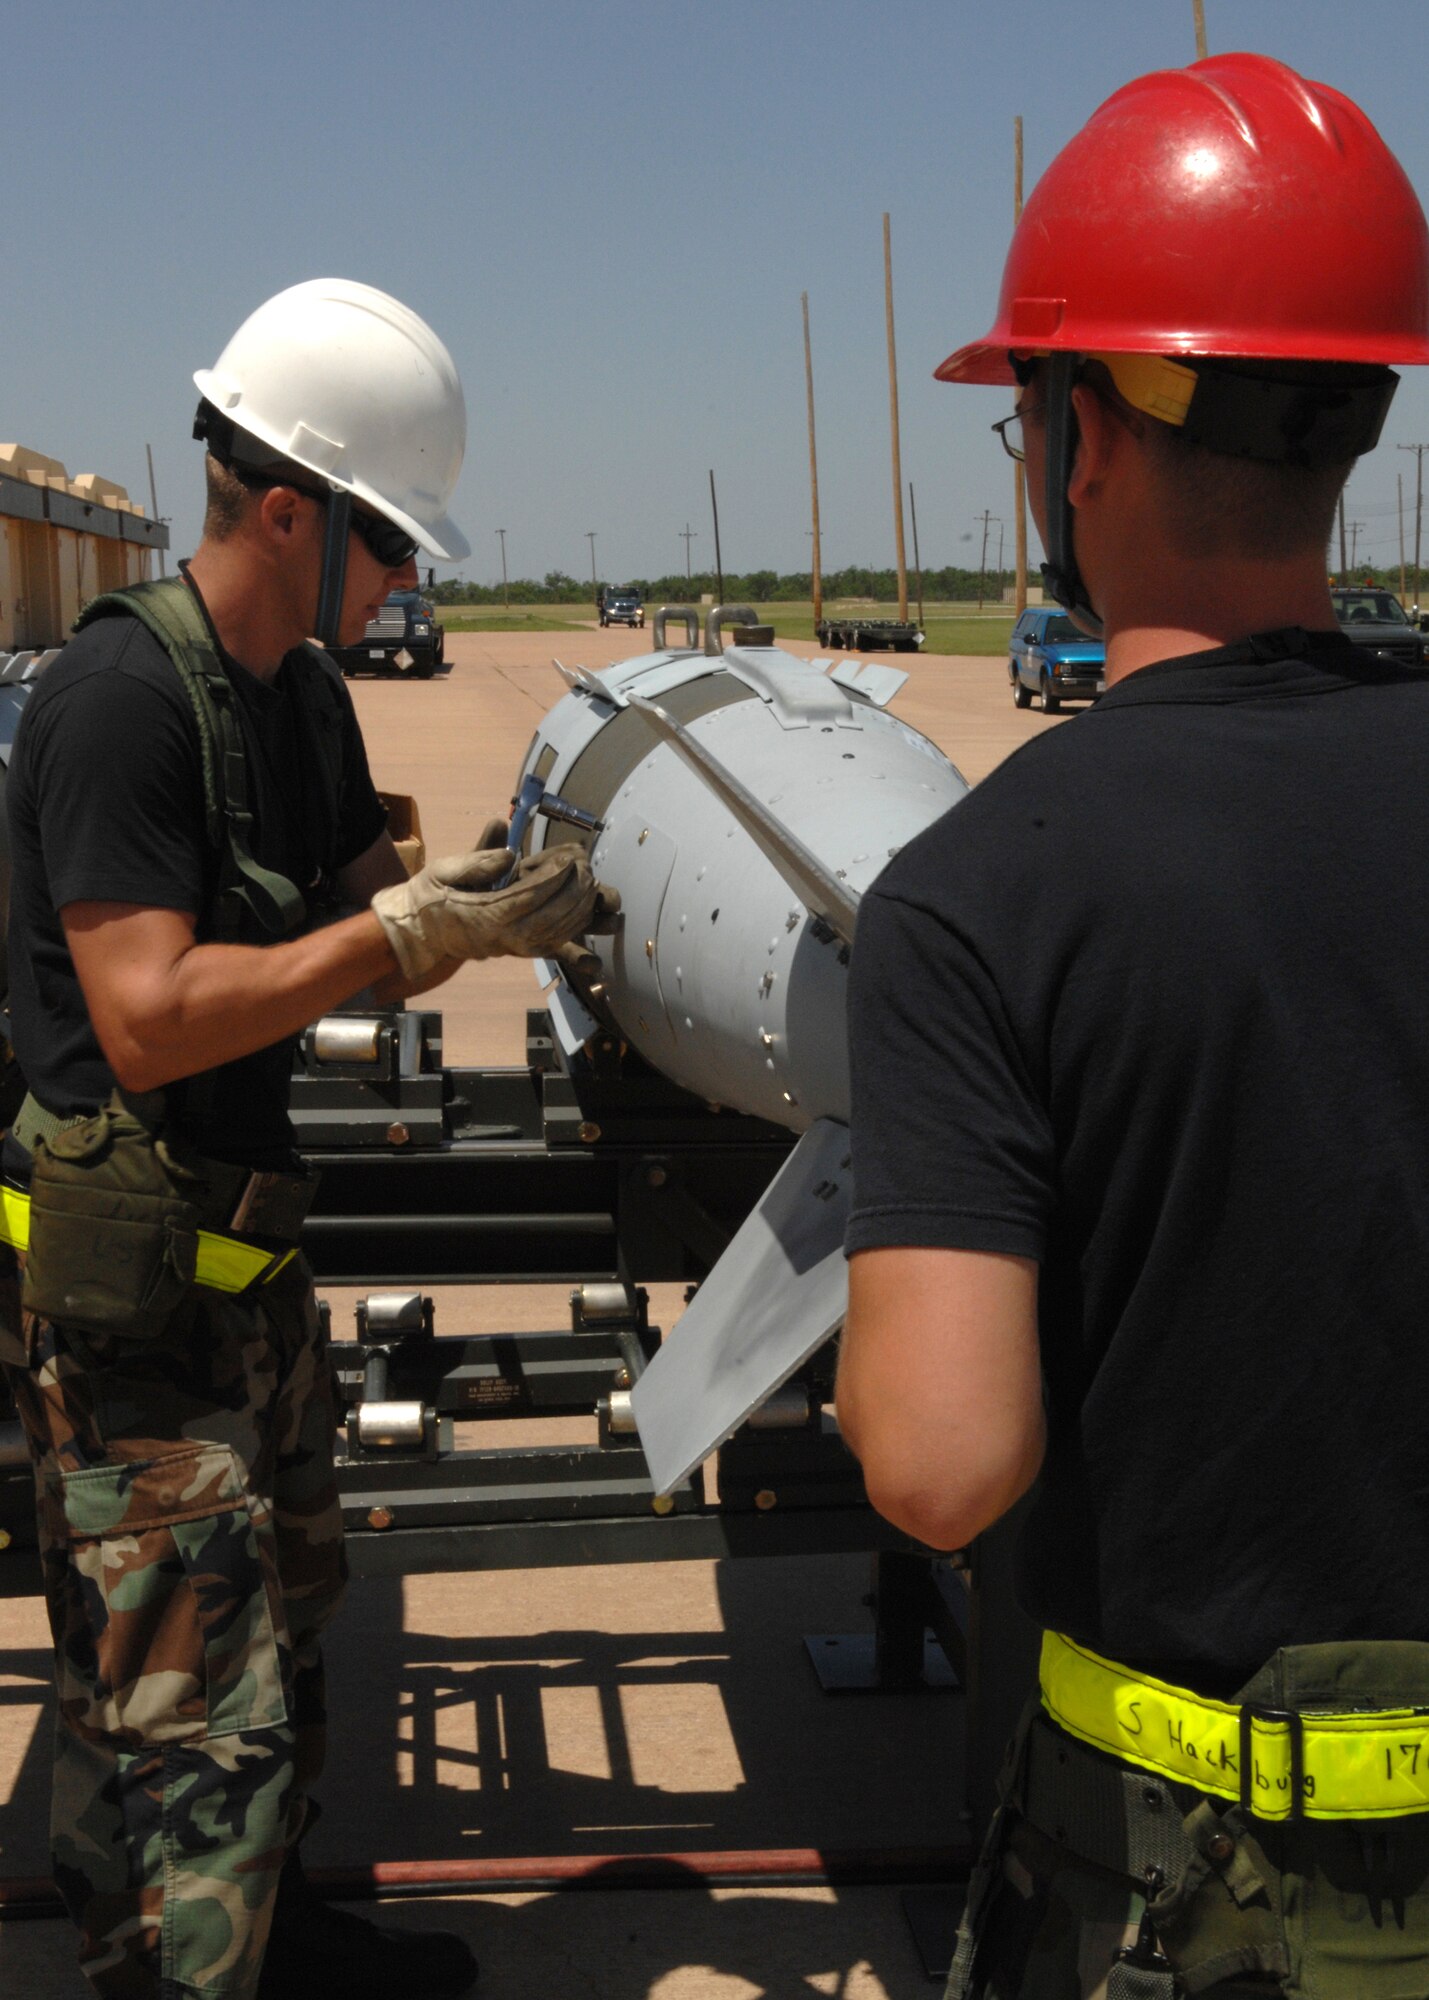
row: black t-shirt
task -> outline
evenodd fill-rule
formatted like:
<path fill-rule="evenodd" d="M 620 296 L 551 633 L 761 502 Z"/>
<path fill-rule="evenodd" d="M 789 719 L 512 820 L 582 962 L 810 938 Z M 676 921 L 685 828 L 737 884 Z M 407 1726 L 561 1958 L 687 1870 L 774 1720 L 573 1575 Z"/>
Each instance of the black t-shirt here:
<path fill-rule="evenodd" d="M 855 1201 L 848 1248 L 914 1244 L 1012 1253 L 1040 1260 L 1039 1317 L 1050 1432 L 1044 1474 L 1019 1555 L 1020 1593 L 1033 1617 L 1110 1656 L 1227 1693 L 1281 1644 L 1362 1638 L 1429 1639 L 1429 678 L 1330 635 L 1281 634 L 1137 671 L 1082 716 L 1024 747 L 895 859 L 863 901 L 850 981 Z"/>
<path fill-rule="evenodd" d="M 218 856 L 206 837 L 199 733 L 186 691 L 165 651 L 137 619 L 111 616 L 84 628 L 44 674 L 22 712 L 6 787 L 12 871 L 9 929 L 10 1005 L 15 1048 L 30 1088 L 45 1107 L 63 1116 L 92 1108 L 106 1100 L 114 1081 L 90 1024 L 57 912 L 74 901 L 114 901 L 193 913 L 203 934 L 215 893 Z M 305 650 L 292 653 L 266 684 L 219 652 L 238 695 L 255 813 L 252 846 L 256 859 L 308 890 L 320 871 L 340 868 L 370 847 L 386 818 L 371 781 L 357 720 L 340 673 Z M 292 1155 L 292 1133 L 287 1112 L 292 1043 L 286 1039 L 219 1069 L 205 1105 L 185 1107 L 185 1086 L 171 1086 L 170 1104 L 202 1152 L 238 1164 L 281 1167 Z M 321 704 L 342 738 L 342 780 L 334 829 L 294 680 L 311 673 L 326 676 L 334 698 Z"/>

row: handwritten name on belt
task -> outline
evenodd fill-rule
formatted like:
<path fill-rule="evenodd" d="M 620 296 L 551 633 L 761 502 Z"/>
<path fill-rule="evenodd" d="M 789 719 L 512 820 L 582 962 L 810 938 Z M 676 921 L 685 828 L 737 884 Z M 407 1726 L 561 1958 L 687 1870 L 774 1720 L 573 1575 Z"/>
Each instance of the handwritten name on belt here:
<path fill-rule="evenodd" d="M 1120 1759 L 1218 1797 L 1241 1801 L 1262 1818 L 1366 1819 L 1403 1817 L 1429 1811 L 1429 1712 L 1414 1708 L 1351 1713 L 1306 1711 L 1283 1716 L 1206 1698 L 1149 1677 L 1133 1674 L 1057 1633 L 1045 1634 L 1041 1659 L 1042 1704 L 1051 1718 L 1072 1736 Z"/>

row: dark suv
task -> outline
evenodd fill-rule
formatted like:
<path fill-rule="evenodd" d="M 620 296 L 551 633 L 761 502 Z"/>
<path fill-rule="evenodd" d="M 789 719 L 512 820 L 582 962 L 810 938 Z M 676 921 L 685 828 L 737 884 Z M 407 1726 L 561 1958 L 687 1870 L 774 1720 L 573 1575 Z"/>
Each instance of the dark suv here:
<path fill-rule="evenodd" d="M 600 604 L 600 623 L 602 627 L 621 624 L 636 628 L 644 628 L 645 612 L 640 593 L 631 587 L 614 587 L 606 586 Z"/>
<path fill-rule="evenodd" d="M 437 622 L 432 604 L 418 589 L 392 591 L 356 646 L 328 648 L 345 675 L 406 673 L 418 678 L 430 678 L 444 663 L 444 628 Z"/>
<path fill-rule="evenodd" d="M 1029 708 L 1035 692 L 1044 713 L 1057 713 L 1063 699 L 1094 699 L 1102 690 L 1105 656 L 1103 641 L 1086 637 L 1067 613 L 1054 606 L 1029 608 L 1018 618 L 1010 638 L 1008 668 L 1014 702 L 1018 708 Z"/>
<path fill-rule="evenodd" d="M 1333 588 L 1330 593 L 1338 621 L 1345 634 L 1357 644 L 1382 652 L 1408 664 L 1422 664 L 1426 657 L 1426 648 L 1420 633 L 1410 622 L 1397 597 L 1387 589 L 1375 586 Z"/>

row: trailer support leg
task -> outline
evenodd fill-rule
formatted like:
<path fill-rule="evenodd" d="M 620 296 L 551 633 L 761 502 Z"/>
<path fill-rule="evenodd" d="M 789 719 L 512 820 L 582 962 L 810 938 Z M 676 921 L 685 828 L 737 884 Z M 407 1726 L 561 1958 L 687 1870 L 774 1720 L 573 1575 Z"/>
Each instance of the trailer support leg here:
<path fill-rule="evenodd" d="M 890 1550 L 875 1554 L 873 1588 L 867 1600 L 875 1615 L 872 1632 L 808 1635 L 804 1642 L 822 1689 L 829 1693 L 946 1691 L 957 1685 L 964 1666 L 964 1641 L 957 1597 L 949 1597 L 941 1576 L 945 1566 L 936 1557 L 910 1550 Z M 951 1589 L 961 1595 L 961 1585 L 953 1577 Z"/>

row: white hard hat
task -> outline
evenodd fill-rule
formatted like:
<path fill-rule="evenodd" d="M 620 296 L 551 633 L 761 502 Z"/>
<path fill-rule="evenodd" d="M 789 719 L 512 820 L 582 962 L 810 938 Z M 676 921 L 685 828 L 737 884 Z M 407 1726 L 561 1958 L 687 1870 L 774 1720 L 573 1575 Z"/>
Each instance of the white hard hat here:
<path fill-rule="evenodd" d="M 470 545 L 445 512 L 464 457 L 467 417 L 460 378 L 446 346 L 420 316 L 376 288 L 341 279 L 315 279 L 284 290 L 259 307 L 235 332 L 212 369 L 199 370 L 193 378 L 205 400 L 241 431 L 397 524 L 435 558 L 458 562 L 470 554 Z"/>

